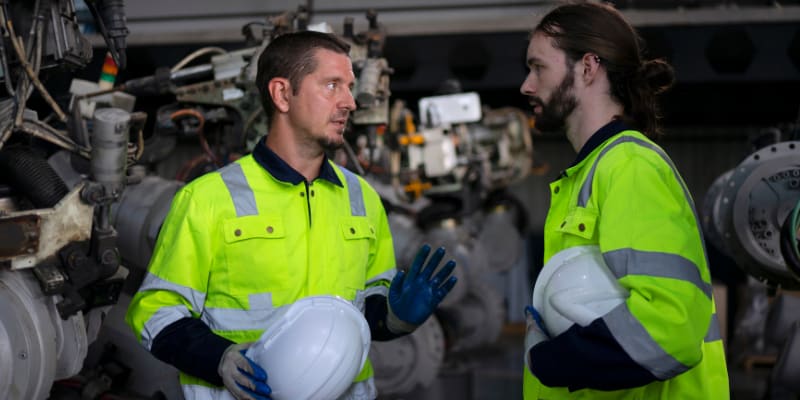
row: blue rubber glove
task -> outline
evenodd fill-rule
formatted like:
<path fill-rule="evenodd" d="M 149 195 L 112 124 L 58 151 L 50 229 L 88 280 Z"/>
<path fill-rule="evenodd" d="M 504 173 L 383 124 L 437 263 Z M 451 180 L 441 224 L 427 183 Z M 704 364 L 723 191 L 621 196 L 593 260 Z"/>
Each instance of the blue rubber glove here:
<path fill-rule="evenodd" d="M 267 375 L 263 368 L 243 354 L 252 343 L 243 343 L 230 345 L 224 352 L 218 367 L 218 372 L 222 379 L 225 387 L 237 400 L 264 400 L 271 399 L 271 390 L 267 383 Z"/>
<path fill-rule="evenodd" d="M 422 266 L 427 258 L 431 249 L 429 245 L 425 244 L 420 249 L 407 273 L 401 270 L 396 275 L 389 288 L 387 326 L 390 331 L 397 333 L 407 333 L 411 332 L 428 318 L 457 282 L 457 278 L 450 276 L 456 264 L 453 260 L 448 261 L 436 275 L 430 278 L 444 256 L 445 250 L 441 247 L 436 250 L 423 269 Z"/>
<path fill-rule="evenodd" d="M 526 322 L 531 318 L 536 325 L 541 331 L 541 332 L 545 334 L 548 339 L 552 337 L 545 325 L 544 321 L 539 312 L 533 306 L 529 305 L 525 307 Z"/>
<path fill-rule="evenodd" d="M 529 305 L 525 307 L 526 325 L 526 334 L 524 342 L 524 347 L 525 351 L 524 358 L 526 367 L 530 369 L 531 362 L 529 359 L 530 350 L 537 344 L 543 341 L 550 339 L 551 337 L 539 312 L 532 306 Z"/>

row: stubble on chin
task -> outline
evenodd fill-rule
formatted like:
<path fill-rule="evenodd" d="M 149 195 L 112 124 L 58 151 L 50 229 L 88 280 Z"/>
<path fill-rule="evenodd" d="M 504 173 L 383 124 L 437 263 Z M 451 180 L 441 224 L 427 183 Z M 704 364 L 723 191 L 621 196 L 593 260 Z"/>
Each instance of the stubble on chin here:
<path fill-rule="evenodd" d="M 333 137 L 327 136 L 319 138 L 318 143 L 325 151 L 333 151 L 338 149 L 342 147 L 344 143 L 343 133 L 340 133 L 338 137 Z"/>

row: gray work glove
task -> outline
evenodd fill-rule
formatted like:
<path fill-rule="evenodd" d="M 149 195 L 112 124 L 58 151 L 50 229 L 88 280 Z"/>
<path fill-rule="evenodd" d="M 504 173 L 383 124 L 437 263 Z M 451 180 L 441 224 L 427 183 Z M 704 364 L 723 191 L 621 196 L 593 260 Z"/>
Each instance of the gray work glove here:
<path fill-rule="evenodd" d="M 537 344 L 550 339 L 551 338 L 542 318 L 538 311 L 530 305 L 525 308 L 526 324 L 526 333 L 524 341 L 524 347 L 525 351 L 524 356 L 525 365 L 530 371 L 531 362 L 529 359 L 531 349 Z"/>
<path fill-rule="evenodd" d="M 267 375 L 263 368 L 244 355 L 246 351 L 253 343 L 243 343 L 241 344 L 234 344 L 228 347 L 223 354 L 218 367 L 218 372 L 222 379 L 225 387 L 237 400 L 264 400 L 271 399 L 271 390 L 267 383 Z"/>

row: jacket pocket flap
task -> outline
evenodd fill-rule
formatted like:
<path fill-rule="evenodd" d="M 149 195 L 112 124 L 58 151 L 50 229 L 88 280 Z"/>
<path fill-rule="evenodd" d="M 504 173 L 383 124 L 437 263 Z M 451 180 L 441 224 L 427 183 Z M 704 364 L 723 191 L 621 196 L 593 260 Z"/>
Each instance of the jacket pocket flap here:
<path fill-rule="evenodd" d="M 582 207 L 578 207 L 570 211 L 570 212 L 562 224 L 559 230 L 563 232 L 578 236 L 587 239 L 591 239 L 593 236 L 595 231 L 598 215 L 595 211 Z"/>
<path fill-rule="evenodd" d="M 223 227 L 225 240 L 227 243 L 231 243 L 244 240 L 256 238 L 263 238 L 267 239 L 276 238 L 283 238 L 285 235 L 285 231 L 282 217 L 278 215 L 271 215 L 265 216 L 259 215 L 257 216 L 249 216 L 226 220 Z"/>
<path fill-rule="evenodd" d="M 340 223 L 341 231 L 344 238 L 349 240 L 369 238 L 370 239 L 375 239 L 375 233 L 374 229 L 369 222 L 366 217 L 344 217 Z"/>

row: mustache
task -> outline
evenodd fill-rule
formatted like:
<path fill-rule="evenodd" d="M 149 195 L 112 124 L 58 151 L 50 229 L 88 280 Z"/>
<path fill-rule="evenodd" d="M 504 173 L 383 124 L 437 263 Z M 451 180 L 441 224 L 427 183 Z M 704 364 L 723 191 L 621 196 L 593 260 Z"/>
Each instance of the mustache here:
<path fill-rule="evenodd" d="M 350 114 L 349 110 L 340 110 L 335 113 L 331 118 L 332 121 L 345 121 L 349 118 L 349 114 Z"/>
<path fill-rule="evenodd" d="M 544 106 L 544 103 L 542 99 L 536 96 L 529 96 L 528 98 L 528 102 L 531 106 L 535 106 L 539 105 L 540 106 Z"/>

